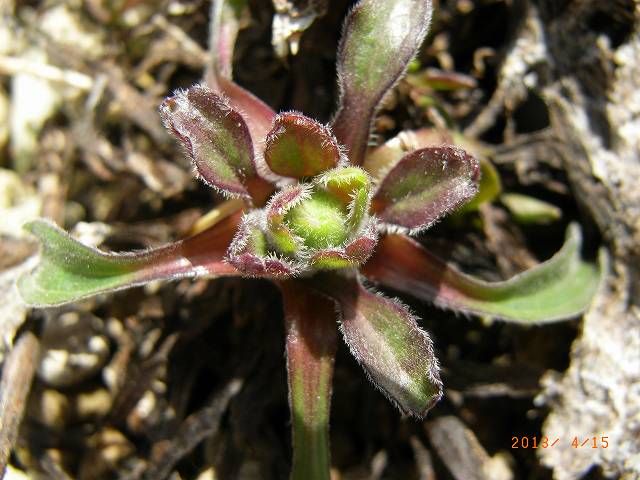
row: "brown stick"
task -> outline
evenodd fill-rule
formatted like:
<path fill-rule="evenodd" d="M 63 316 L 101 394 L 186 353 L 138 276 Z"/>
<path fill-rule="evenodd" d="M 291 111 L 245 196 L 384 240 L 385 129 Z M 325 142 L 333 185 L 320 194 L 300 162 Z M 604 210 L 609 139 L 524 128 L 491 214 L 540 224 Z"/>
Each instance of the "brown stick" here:
<path fill-rule="evenodd" d="M 12 350 L 7 357 L 2 372 L 2 378 L 0 382 L 0 480 L 4 477 L 6 466 L 12 449 L 17 439 L 18 431 L 24 412 L 27 398 L 35 371 L 39 354 L 39 340 L 32 332 L 26 331 L 19 337 Z"/>

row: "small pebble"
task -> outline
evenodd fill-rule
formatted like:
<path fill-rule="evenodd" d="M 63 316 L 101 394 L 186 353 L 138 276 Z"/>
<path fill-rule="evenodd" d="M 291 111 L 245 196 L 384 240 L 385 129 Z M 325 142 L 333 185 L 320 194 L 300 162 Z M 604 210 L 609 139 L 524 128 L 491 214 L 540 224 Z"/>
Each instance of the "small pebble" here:
<path fill-rule="evenodd" d="M 43 348 L 37 373 L 39 378 L 47 384 L 54 387 L 66 387 L 75 385 L 93 376 L 104 366 L 110 355 L 110 351 L 107 338 L 101 334 L 102 324 L 101 320 L 87 313 L 68 312 L 47 322 L 43 330 L 42 339 Z"/>

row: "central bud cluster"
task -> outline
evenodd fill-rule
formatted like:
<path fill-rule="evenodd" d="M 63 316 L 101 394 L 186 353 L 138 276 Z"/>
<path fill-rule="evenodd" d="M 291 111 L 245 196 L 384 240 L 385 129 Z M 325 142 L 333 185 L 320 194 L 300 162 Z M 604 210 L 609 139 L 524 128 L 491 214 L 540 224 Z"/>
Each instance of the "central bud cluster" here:
<path fill-rule="evenodd" d="M 338 269 L 358 266 L 364 262 L 372 252 L 377 240 L 375 220 L 369 216 L 371 183 L 367 174 L 359 167 L 334 167 L 309 179 L 287 187 L 274 194 L 265 207 L 245 214 L 238 232 L 229 249 L 228 261 L 244 274 L 282 276 L 295 275 L 322 269 Z"/>

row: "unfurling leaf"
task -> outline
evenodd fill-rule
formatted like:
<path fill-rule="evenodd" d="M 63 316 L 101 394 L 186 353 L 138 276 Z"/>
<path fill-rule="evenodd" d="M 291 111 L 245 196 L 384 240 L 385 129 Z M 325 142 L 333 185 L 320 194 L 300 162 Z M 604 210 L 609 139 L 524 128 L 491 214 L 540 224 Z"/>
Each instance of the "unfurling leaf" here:
<path fill-rule="evenodd" d="M 337 331 L 333 303 L 297 281 L 287 281 L 280 283 L 283 299 L 286 329 L 286 344 L 290 407 L 292 412 L 293 456 L 291 480 L 329 480 L 329 421 L 332 386 L 333 366 L 337 345 Z"/>
<path fill-rule="evenodd" d="M 346 224 L 351 231 L 358 231 L 362 224 L 368 215 L 370 207 L 370 202 L 371 180 L 365 171 L 358 167 L 341 167 L 326 172 L 315 181 L 331 195 L 343 203 L 348 211 L 348 216 L 346 220 Z"/>
<path fill-rule="evenodd" d="M 432 7 L 430 0 L 362 0 L 356 5 L 347 18 L 339 50 L 337 67 L 340 90 L 340 100 L 339 109 L 333 122 L 334 130 L 339 142 L 347 147 L 349 160 L 355 165 L 362 164 L 372 121 L 377 107 L 384 95 L 404 73 L 409 63 L 417 52 L 426 34 L 431 19 Z"/>
<path fill-rule="evenodd" d="M 384 392 L 403 412 L 419 417 L 424 417 L 429 409 L 442 397 L 442 385 L 439 377 L 437 360 L 434 354 L 432 342 L 427 333 L 418 326 L 415 319 L 405 306 L 399 302 L 368 291 L 354 278 L 349 279 L 335 274 L 325 274 L 316 276 L 312 281 L 314 286 L 324 293 L 337 301 L 341 316 L 340 328 L 351 352 L 367 373 L 374 384 Z"/>
<path fill-rule="evenodd" d="M 160 107 L 160 113 L 165 124 L 184 144 L 193 162 L 198 173 L 206 183 L 232 196 L 251 197 L 250 188 L 258 178 L 254 163 L 254 154 L 252 140 L 247 126 L 241 115 L 229 106 L 225 100 L 204 86 L 196 86 L 186 90 L 177 92 L 175 96 L 167 98 Z"/>
<path fill-rule="evenodd" d="M 161 279 L 175 279 L 190 276 L 202 275 L 221 276 L 238 274 L 234 268 L 222 260 L 239 220 L 239 213 L 224 219 L 218 224 L 194 236 L 167 246 L 151 250 L 121 254 L 106 253 L 78 242 L 58 227 L 47 221 L 39 220 L 26 224 L 25 228 L 39 239 L 43 247 L 41 260 L 35 271 L 21 278 L 18 284 L 19 290 L 25 302 L 33 306 L 53 306 L 74 301 L 100 293 L 127 288 Z"/>
<path fill-rule="evenodd" d="M 304 248 L 303 239 L 297 236 L 285 221 L 285 216 L 287 212 L 310 196 L 310 188 L 304 184 L 296 184 L 288 187 L 275 194 L 270 200 L 265 208 L 266 218 L 266 236 L 271 245 L 280 253 L 289 256 L 294 256 Z"/>
<path fill-rule="evenodd" d="M 264 157 L 267 164 L 273 172 L 282 176 L 300 179 L 314 176 L 337 165 L 340 158 L 339 146 L 329 129 L 313 119 L 294 112 L 277 114 L 273 126 L 266 138 Z"/>
<path fill-rule="evenodd" d="M 579 227 L 575 224 L 570 226 L 564 246 L 549 260 L 506 281 L 498 282 L 486 282 L 464 274 L 432 255 L 414 240 L 402 235 L 388 235 L 379 243 L 375 253 L 364 267 L 363 272 L 367 278 L 392 288 L 432 302 L 439 306 L 455 310 L 491 316 L 518 323 L 532 324 L 550 322 L 569 318 L 580 314 L 588 307 L 600 283 L 602 272 L 607 266 L 602 253 L 599 267 L 580 259 L 581 237 Z"/>
<path fill-rule="evenodd" d="M 325 270 L 333 270 L 361 266 L 370 256 L 374 250 L 378 240 L 377 224 L 375 220 L 371 219 L 368 225 L 364 226 L 357 237 L 344 246 L 323 249 L 316 252 L 310 257 L 310 265 L 316 269 Z"/>
<path fill-rule="evenodd" d="M 229 261 L 242 272 L 251 275 L 270 275 L 264 268 L 263 261 L 278 261 L 281 266 L 291 266 L 290 270 L 274 272 L 273 276 L 300 274 L 311 269 L 330 270 L 360 266 L 371 254 L 377 241 L 377 220 L 368 217 L 371 183 L 367 174 L 359 167 L 337 167 L 317 176 L 310 182 L 289 185 L 271 197 L 264 209 L 254 211 L 246 216 L 229 250 Z"/>
<path fill-rule="evenodd" d="M 276 278 L 285 278 L 296 275 L 300 270 L 302 266 L 299 262 L 292 261 L 277 256 L 274 252 L 270 251 L 268 240 L 264 232 L 265 228 L 260 211 L 255 211 L 243 216 L 242 220 L 236 234 L 232 240 L 227 253 L 226 261 L 232 265 L 240 272 L 246 276 Z"/>
<path fill-rule="evenodd" d="M 372 203 L 373 210 L 383 222 L 411 229 L 422 229 L 428 227 L 441 217 L 475 195 L 479 178 L 479 166 L 477 160 L 460 148 L 450 146 L 426 147 L 409 153 L 392 168 L 381 181 Z"/>

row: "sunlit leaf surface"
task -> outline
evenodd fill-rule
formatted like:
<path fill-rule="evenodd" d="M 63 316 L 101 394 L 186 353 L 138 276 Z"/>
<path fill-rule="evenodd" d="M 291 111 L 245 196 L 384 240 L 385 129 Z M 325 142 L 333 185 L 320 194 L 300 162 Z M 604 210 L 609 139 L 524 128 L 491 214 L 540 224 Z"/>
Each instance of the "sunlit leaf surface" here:
<path fill-rule="evenodd" d="M 29 223 L 24 227 L 37 237 L 42 245 L 42 257 L 36 270 L 20 279 L 18 287 L 23 298 L 31 306 L 53 306 L 85 298 L 99 293 L 127 288 L 161 279 L 174 279 L 198 275 L 224 276 L 238 274 L 232 266 L 223 261 L 225 251 L 239 220 L 239 213 L 222 220 L 216 225 L 194 236 L 161 248 L 144 251 L 121 254 L 107 253 L 82 244 L 50 222 L 38 220 Z"/>

